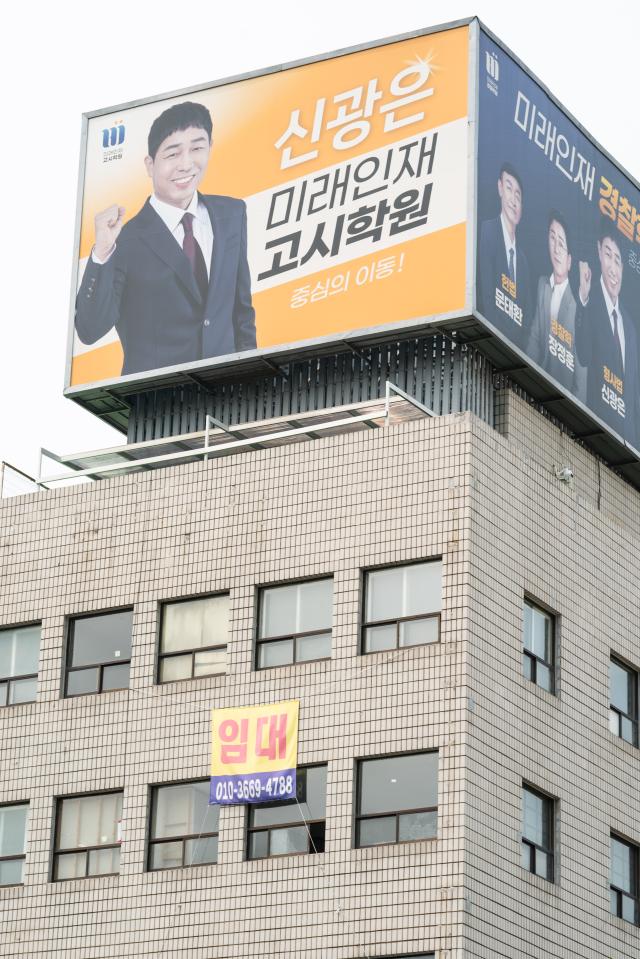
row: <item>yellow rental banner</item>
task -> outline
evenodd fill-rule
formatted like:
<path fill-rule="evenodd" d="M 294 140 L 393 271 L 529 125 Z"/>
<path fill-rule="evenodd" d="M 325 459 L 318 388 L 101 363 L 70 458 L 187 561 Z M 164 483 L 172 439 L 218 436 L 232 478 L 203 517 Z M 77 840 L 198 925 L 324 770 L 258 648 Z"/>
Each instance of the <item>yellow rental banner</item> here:
<path fill-rule="evenodd" d="M 151 375 L 170 369 L 202 368 L 208 360 L 244 360 L 254 352 L 280 347 L 308 348 L 379 327 L 401 325 L 465 309 L 469 144 L 468 121 L 469 27 L 460 26 L 141 104 L 86 118 L 76 296 L 70 352 L 70 387 Z"/>
<path fill-rule="evenodd" d="M 296 777 L 299 701 L 286 701 L 274 704 L 237 708 L 211 709 L 211 779 L 210 804 L 237 804 L 266 802 L 296 798 Z"/>

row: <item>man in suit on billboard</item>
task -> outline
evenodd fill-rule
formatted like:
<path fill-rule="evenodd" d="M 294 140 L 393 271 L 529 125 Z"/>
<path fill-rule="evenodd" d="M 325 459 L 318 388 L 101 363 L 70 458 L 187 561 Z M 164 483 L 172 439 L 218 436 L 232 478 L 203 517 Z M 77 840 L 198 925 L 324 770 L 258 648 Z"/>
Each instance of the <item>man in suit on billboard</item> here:
<path fill-rule="evenodd" d="M 606 218 L 601 221 L 597 248 L 600 270 L 599 281 L 593 284 L 591 266 L 585 261 L 579 262 L 580 276 L 577 341 L 578 357 L 587 369 L 587 406 L 615 431 L 638 448 L 640 427 L 638 413 L 640 406 L 638 344 L 636 329 L 627 310 L 620 301 L 623 272 L 622 244 L 614 223 Z"/>
<path fill-rule="evenodd" d="M 535 312 L 531 329 L 531 335 L 526 351 L 529 357 L 541 367 L 558 383 L 564 386 L 575 396 L 586 402 L 586 372 L 576 358 L 576 302 L 569 281 L 569 275 L 572 263 L 570 236 L 568 225 L 561 213 L 555 209 L 549 213 L 547 241 L 552 270 L 550 275 L 541 276 L 538 281 Z"/>
<path fill-rule="evenodd" d="M 205 173 L 211 146 L 212 121 L 208 110 L 202 104 L 187 102 L 168 107 L 150 127 L 145 167 L 153 183 L 153 194 L 131 220 L 124 224 L 124 208 L 116 204 L 95 215 L 95 241 L 76 300 L 75 328 L 83 343 L 92 344 L 115 326 L 124 352 L 122 375 L 172 366 L 255 348 L 256 336 L 247 253 L 246 207 L 243 201 L 231 197 L 199 194 L 197 189 Z"/>
<path fill-rule="evenodd" d="M 501 208 L 498 218 L 482 222 L 478 252 L 478 310 L 514 344 L 525 350 L 529 339 L 532 316 L 529 267 L 526 255 L 517 238 L 517 229 L 521 219 L 523 206 L 523 194 L 522 181 L 515 168 L 508 163 L 502 163 L 497 185 Z"/>

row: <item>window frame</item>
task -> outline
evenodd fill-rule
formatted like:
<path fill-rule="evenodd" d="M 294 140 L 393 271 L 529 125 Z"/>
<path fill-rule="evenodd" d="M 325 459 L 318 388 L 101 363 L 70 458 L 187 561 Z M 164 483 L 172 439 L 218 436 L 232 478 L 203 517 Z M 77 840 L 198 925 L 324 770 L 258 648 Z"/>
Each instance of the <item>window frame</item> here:
<path fill-rule="evenodd" d="M 527 872 L 553 884 L 555 883 L 556 867 L 556 857 L 555 850 L 557 798 L 532 785 L 528 781 L 523 781 L 521 794 L 522 800 L 521 821 L 521 848 L 526 847 L 529 851 L 529 866 L 524 866 L 521 859 L 522 868 Z M 543 815 L 546 821 L 542 825 L 544 834 L 545 826 L 550 840 L 548 846 L 538 844 L 524 835 L 524 792 L 529 792 L 544 802 Z M 547 874 L 543 875 L 535 869 L 538 850 L 547 857 Z"/>
<path fill-rule="evenodd" d="M 362 776 L 361 771 L 363 764 L 369 761 L 398 758 L 415 755 L 437 754 L 438 758 L 438 775 L 440 771 L 439 748 L 434 748 L 419 750 L 413 750 L 405 752 L 398 752 L 361 757 L 356 759 L 355 796 L 352 833 L 354 849 L 369 849 L 387 846 L 420 842 L 433 842 L 438 840 L 438 821 L 439 805 L 424 807 L 409 808 L 396 811 L 380 812 L 368 814 L 360 814 L 362 791 Z M 436 812 L 436 832 L 434 836 L 418 838 L 399 839 L 399 821 L 401 816 L 425 812 Z M 393 817 L 395 818 L 395 840 L 391 841 L 365 845 L 360 845 L 360 821 L 367 820 Z"/>
<path fill-rule="evenodd" d="M 631 697 L 633 710 L 632 714 L 624 713 L 616 706 L 612 704 L 610 672 L 609 670 L 609 727 L 612 735 L 636 749 L 639 745 L 639 711 L 640 689 L 640 674 L 638 670 L 611 651 L 609 659 L 609 667 L 614 664 L 629 674 L 629 679 L 633 681 L 631 687 Z M 623 717 L 631 723 L 633 732 L 632 741 L 630 741 L 622 735 L 622 723 Z M 614 713 L 617 718 L 618 733 L 615 733 L 611 728 L 611 721 Z"/>
<path fill-rule="evenodd" d="M 88 879 L 97 879 L 120 875 L 120 871 L 112 873 L 88 873 L 89 858 L 90 852 L 116 848 L 122 849 L 122 838 L 114 843 L 68 848 L 59 848 L 59 844 L 62 821 L 62 808 L 65 800 L 81 799 L 118 794 L 122 796 L 124 806 L 124 788 L 99 790 L 94 792 L 66 794 L 55 797 L 53 846 L 51 856 L 51 882 L 59 882 L 82 881 Z M 85 871 L 83 876 L 76 876 L 65 878 L 58 878 L 57 873 L 58 856 L 74 853 L 85 853 Z"/>
<path fill-rule="evenodd" d="M 298 639 L 329 634 L 332 647 L 333 641 L 333 633 L 335 602 L 335 578 L 334 573 L 320 575 L 304 578 L 288 579 L 272 583 L 262 584 L 257 587 L 255 610 L 255 633 L 253 662 L 255 671 L 259 671 L 303 665 L 307 663 L 327 662 L 331 659 L 331 655 L 301 660 L 297 659 L 297 644 Z M 265 592 L 287 586 L 293 586 L 322 581 L 330 581 L 332 586 L 331 622 L 328 629 L 326 628 L 262 638 L 260 634 L 262 626 L 262 597 Z M 290 662 L 263 666 L 259 665 L 259 657 L 261 647 L 277 642 L 281 642 L 291 640 L 293 644 L 293 657 Z"/>
<path fill-rule="evenodd" d="M 145 871 L 151 873 L 161 873 L 176 869 L 187 869 L 202 866 L 218 865 L 218 859 L 214 862 L 208 862 L 185 864 L 185 845 L 187 841 L 200 839 L 215 838 L 219 841 L 220 825 L 217 832 L 202 832 L 198 834 L 186 834 L 182 836 L 169 837 L 158 839 L 154 839 L 152 834 L 155 820 L 157 801 L 157 797 L 159 790 L 176 786 L 194 785 L 200 783 L 208 783 L 209 779 L 201 777 L 194 779 L 184 779 L 168 782 L 154 783 L 149 786 L 145 860 Z M 171 866 L 155 868 L 151 866 L 153 847 L 172 842 L 181 842 L 182 862 L 181 866 Z"/>
<path fill-rule="evenodd" d="M 188 682 L 228 675 L 229 669 L 228 653 L 229 649 L 229 642 L 210 646 L 187 649 L 171 653 L 163 653 L 162 648 L 165 608 L 174 604 L 204 600 L 221 596 L 228 596 L 231 604 L 231 590 L 221 590 L 205 593 L 164 599 L 158 602 L 157 619 L 156 660 L 154 681 L 156 685 L 165 686 L 180 682 Z M 225 671 L 197 676 L 193 675 L 196 652 L 208 652 L 223 649 L 227 650 L 227 667 Z M 191 655 L 191 676 L 176 679 L 162 680 L 161 676 L 162 662 L 166 659 L 187 655 Z M 231 623 L 229 623 L 229 635 L 226 639 L 230 639 Z"/>
<path fill-rule="evenodd" d="M 74 699 L 90 695 L 102 695 L 105 693 L 118 692 L 130 689 L 130 674 L 129 683 L 125 686 L 104 690 L 103 685 L 104 668 L 116 665 L 131 665 L 133 653 L 133 640 L 134 616 L 135 610 L 133 605 L 126 605 L 92 612 L 68 614 L 66 618 L 65 641 L 65 653 L 62 663 L 63 674 L 62 681 L 62 699 Z M 120 659 L 74 667 L 70 665 L 72 655 L 74 634 L 74 625 L 76 621 L 84 619 L 91 619 L 123 612 L 131 612 L 132 616 L 131 655 L 128 659 Z M 98 688 L 89 692 L 68 693 L 68 677 L 71 672 L 78 672 L 92 669 L 98 669 Z"/>
<path fill-rule="evenodd" d="M 529 660 L 532 677 L 527 676 L 523 669 L 523 675 L 526 681 L 531 683 L 551 695 L 557 695 L 556 671 L 559 625 L 559 615 L 553 610 L 535 598 L 531 594 L 525 593 L 523 599 L 522 630 L 522 658 Z M 527 648 L 524 641 L 525 610 L 526 606 L 547 616 L 551 622 L 550 637 L 550 661 L 546 660 Z M 538 663 L 542 664 L 550 672 L 550 688 L 548 689 L 538 681 Z"/>
<path fill-rule="evenodd" d="M 300 805 L 298 800 L 286 800 L 256 804 L 247 803 L 247 809 L 245 835 L 245 861 L 250 862 L 262 862 L 272 859 L 278 859 L 288 856 L 321 855 L 326 849 L 326 825 L 327 821 L 326 802 L 326 790 L 325 793 L 325 815 L 323 819 L 304 819 L 299 810 L 299 816 L 294 820 L 267 826 L 251 826 L 253 810 L 257 808 L 272 808 L 290 805 L 292 809 L 297 809 Z M 307 851 L 276 853 L 268 852 L 267 856 L 250 856 L 250 843 L 252 835 L 259 832 L 267 832 L 269 849 L 271 845 L 271 833 L 301 826 L 305 828 L 307 836 Z M 310 827 L 319 825 L 324 823 L 325 837 L 325 844 L 322 850 L 315 850 L 311 848 L 312 842 L 310 831 Z M 326 767 L 328 777 L 329 766 L 328 761 L 304 764 L 297 767 L 297 773 L 314 768 Z"/>
<path fill-rule="evenodd" d="M 6 701 L 4 704 L 0 703 L 0 709 L 31 704 L 37 701 L 37 686 L 39 675 L 39 667 L 36 673 L 23 674 L 12 676 L 0 677 L 0 689 L 6 687 Z M 10 703 L 10 691 L 12 683 L 28 679 L 36 679 L 36 695 L 34 699 L 28 700 L 18 703 Z M 42 620 L 34 620 L 34 621 L 10 624 L 0 626 L 0 632 L 32 628 L 37 626 L 40 627 L 40 641 L 38 655 L 38 668 L 40 665 L 40 657 L 42 637 Z"/>
<path fill-rule="evenodd" d="M 610 835 L 610 840 L 614 840 L 628 848 L 631 853 L 631 876 L 632 892 L 629 893 L 613 885 L 611 881 L 611 870 L 612 858 L 610 841 L 610 870 L 609 881 L 610 899 L 612 893 L 616 893 L 616 911 L 610 914 L 626 922 L 630 922 L 637 927 L 640 923 L 640 848 L 638 844 L 626 838 L 612 829 Z M 625 896 L 634 903 L 634 921 L 628 920 L 622 914 L 622 903 Z"/>
<path fill-rule="evenodd" d="M 360 654 L 365 656 L 400 651 L 406 652 L 411 649 L 433 646 L 441 642 L 442 634 L 442 592 L 444 577 L 444 559 L 441 554 L 424 559 L 417 559 L 362 568 L 360 606 L 361 612 L 360 635 Z M 387 570 L 423 565 L 437 562 L 441 563 L 442 567 L 441 588 L 441 601 L 440 610 L 436 613 L 420 614 L 384 620 L 367 620 L 368 583 L 370 574 Z M 427 620 L 437 618 L 437 639 L 429 643 L 422 643 L 406 646 L 399 646 L 401 624 L 406 622 Z M 395 625 L 395 645 L 386 649 L 366 651 L 366 630 L 373 627 L 390 626 Z"/>
<path fill-rule="evenodd" d="M 24 885 L 24 864 L 26 860 L 27 833 L 29 818 L 30 804 L 30 800 L 19 800 L 15 801 L 5 802 L 0 803 L 0 811 L 7 808 L 27 806 L 27 815 L 25 823 L 25 832 L 23 838 L 23 846 L 24 852 L 21 854 L 16 854 L 8 856 L 0 856 L 0 863 L 9 862 L 22 862 L 23 866 L 22 881 L 18 883 L 0 883 L 0 890 L 8 888 L 14 888 Z"/>

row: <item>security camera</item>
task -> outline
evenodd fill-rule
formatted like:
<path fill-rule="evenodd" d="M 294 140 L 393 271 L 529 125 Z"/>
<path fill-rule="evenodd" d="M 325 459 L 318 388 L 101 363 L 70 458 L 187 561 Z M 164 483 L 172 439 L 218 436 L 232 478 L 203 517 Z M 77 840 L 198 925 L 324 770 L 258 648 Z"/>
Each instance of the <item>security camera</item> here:
<path fill-rule="evenodd" d="M 556 470 L 556 474 L 557 478 L 563 482 L 568 483 L 572 481 L 574 477 L 573 469 L 569 466 L 564 466 Z"/>

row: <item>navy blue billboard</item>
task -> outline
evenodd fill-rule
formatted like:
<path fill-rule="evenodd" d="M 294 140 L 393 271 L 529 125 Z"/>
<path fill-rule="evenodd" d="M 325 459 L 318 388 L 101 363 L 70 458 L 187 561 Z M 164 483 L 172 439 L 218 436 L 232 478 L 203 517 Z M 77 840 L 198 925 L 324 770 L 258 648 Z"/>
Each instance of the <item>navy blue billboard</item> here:
<path fill-rule="evenodd" d="M 478 215 L 476 304 L 479 313 L 555 383 L 595 415 L 602 424 L 637 451 L 640 445 L 640 191 L 582 132 L 506 52 L 481 31 L 479 67 L 478 174 Z"/>

